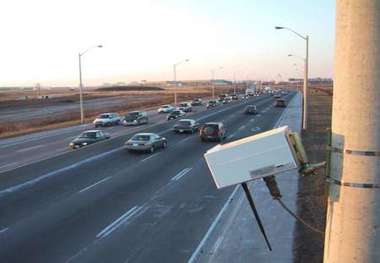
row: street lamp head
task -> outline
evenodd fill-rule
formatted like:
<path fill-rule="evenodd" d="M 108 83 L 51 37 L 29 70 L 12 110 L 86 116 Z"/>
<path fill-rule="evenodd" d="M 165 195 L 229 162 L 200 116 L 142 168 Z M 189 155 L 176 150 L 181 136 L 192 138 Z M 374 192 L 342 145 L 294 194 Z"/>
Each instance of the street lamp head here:
<path fill-rule="evenodd" d="M 103 47 L 103 45 L 99 45 L 96 47 L 101 48 Z"/>
<path fill-rule="evenodd" d="M 275 28 L 276 30 L 283 29 L 285 28 L 281 26 L 275 26 Z"/>
<path fill-rule="evenodd" d="M 190 59 L 186 59 L 185 62 L 189 62 Z"/>
<path fill-rule="evenodd" d="M 288 57 L 294 56 L 292 54 L 288 54 Z"/>

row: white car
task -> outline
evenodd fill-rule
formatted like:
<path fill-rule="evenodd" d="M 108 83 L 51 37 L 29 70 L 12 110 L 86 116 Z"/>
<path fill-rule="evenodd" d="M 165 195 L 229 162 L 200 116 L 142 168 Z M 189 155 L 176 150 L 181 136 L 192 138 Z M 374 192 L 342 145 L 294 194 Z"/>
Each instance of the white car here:
<path fill-rule="evenodd" d="M 174 111 L 175 109 L 176 108 L 170 105 L 164 105 L 158 109 L 157 112 L 160 113 L 170 113 Z"/>
<path fill-rule="evenodd" d="M 115 113 L 102 113 L 104 114 L 100 114 L 93 122 L 93 123 L 95 126 L 96 127 L 102 126 L 102 127 L 115 125 L 119 125 L 121 121 L 119 114 Z"/>

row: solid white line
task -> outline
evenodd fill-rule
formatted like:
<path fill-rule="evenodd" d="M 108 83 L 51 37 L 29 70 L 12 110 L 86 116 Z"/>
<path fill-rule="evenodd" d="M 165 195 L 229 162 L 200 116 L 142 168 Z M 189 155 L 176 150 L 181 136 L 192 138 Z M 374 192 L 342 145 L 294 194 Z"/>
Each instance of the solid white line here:
<path fill-rule="evenodd" d="M 87 187 L 79 191 L 79 193 L 81 193 L 88 190 L 97 185 L 101 183 L 110 179 L 111 177 L 112 179 L 112 176 L 108 176 L 110 177 L 107 177 Z"/>
<path fill-rule="evenodd" d="M 193 169 L 191 168 L 187 168 L 187 170 L 182 173 L 177 179 L 178 180 L 179 180 L 187 174 Z"/>
<path fill-rule="evenodd" d="M 198 246 L 188 261 L 188 263 L 192 263 L 195 262 L 196 259 L 202 248 L 212 232 L 215 228 L 220 219 L 226 210 L 228 206 L 228 205 L 232 200 L 234 196 L 239 188 L 239 185 L 237 185 L 234 190 L 231 194 L 221 210 L 209 228 L 205 235 L 202 239 Z"/>
<path fill-rule="evenodd" d="M 192 168 L 186 168 L 182 170 L 177 174 L 177 175 L 170 179 L 172 180 L 170 181 L 174 180 L 178 180 L 186 174 L 192 170 Z"/>
<path fill-rule="evenodd" d="M 0 170 L 1 169 L 5 167 L 8 167 L 19 163 L 17 162 L 13 162 L 0 166 Z"/>
<path fill-rule="evenodd" d="M 8 227 L 0 230 L 0 234 L 6 232 L 9 228 Z"/>
<path fill-rule="evenodd" d="M 21 153 L 29 151 L 35 149 L 41 148 L 47 145 L 36 145 L 34 146 L 33 146 L 26 148 L 18 150 L 15 152 Z"/>
<path fill-rule="evenodd" d="M 234 196 L 239 188 L 239 185 L 236 185 L 234 191 L 233 191 L 213 222 L 197 247 L 188 261 L 188 263 L 192 263 L 196 260 L 199 255 L 202 248 L 215 228 L 217 224 L 227 208 L 229 203 L 233 200 Z M 281 115 L 273 127 L 277 128 L 282 120 L 284 115 L 288 108 L 286 108 L 281 114 Z"/>
<path fill-rule="evenodd" d="M 140 211 L 143 207 L 134 206 L 134 207 L 129 210 L 124 214 L 108 226 L 105 228 L 99 233 L 98 233 L 96 237 L 102 239 L 106 237 L 114 231 L 119 227 L 124 224 L 134 215 Z"/>

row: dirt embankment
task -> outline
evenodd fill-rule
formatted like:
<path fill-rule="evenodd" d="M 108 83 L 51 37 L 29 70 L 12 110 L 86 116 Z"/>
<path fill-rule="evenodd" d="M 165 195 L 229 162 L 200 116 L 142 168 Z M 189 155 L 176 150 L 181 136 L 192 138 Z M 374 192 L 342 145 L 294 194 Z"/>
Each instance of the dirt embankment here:
<path fill-rule="evenodd" d="M 312 163 L 326 161 L 328 157 L 327 146 L 329 142 L 329 134 L 331 126 L 332 100 L 332 89 L 317 88 L 319 89 L 311 89 L 310 94 L 308 110 L 308 130 L 302 134 L 302 139 L 309 158 Z M 327 186 L 325 181 L 326 171 L 322 168 L 316 176 L 300 177 L 299 182 L 299 188 L 297 200 L 297 214 L 306 221 L 323 232 L 325 228 L 325 221 L 327 194 Z M 300 262 L 318 263 L 323 261 L 324 235 L 313 231 L 305 227 L 301 224 L 297 224 L 296 227 L 294 248 L 295 262 Z"/>

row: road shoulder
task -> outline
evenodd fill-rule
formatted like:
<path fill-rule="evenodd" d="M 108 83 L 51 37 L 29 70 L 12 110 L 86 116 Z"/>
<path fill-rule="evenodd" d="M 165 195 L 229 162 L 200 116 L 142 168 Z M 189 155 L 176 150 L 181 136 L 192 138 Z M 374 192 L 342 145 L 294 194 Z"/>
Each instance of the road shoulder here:
<path fill-rule="evenodd" d="M 270 195 L 263 181 L 255 181 L 250 184 L 250 189 L 273 249 L 271 253 L 267 248 L 264 240 L 261 234 L 242 190 L 239 185 L 233 192 L 217 217 L 214 221 L 189 260 L 191 262 L 293 262 L 293 247 L 295 223 L 294 219 L 288 215 Z M 298 187 L 298 176 L 295 171 L 284 173 L 277 177 L 277 182 L 281 191 L 283 196 L 283 200 L 291 210 L 296 211 L 296 198 Z M 288 125 L 292 131 L 300 132 L 301 122 L 301 97 L 298 93 L 292 100 L 278 121 L 276 126 L 281 126 Z"/>

